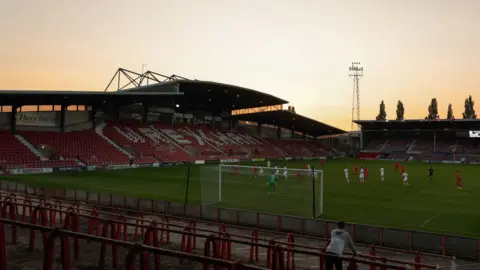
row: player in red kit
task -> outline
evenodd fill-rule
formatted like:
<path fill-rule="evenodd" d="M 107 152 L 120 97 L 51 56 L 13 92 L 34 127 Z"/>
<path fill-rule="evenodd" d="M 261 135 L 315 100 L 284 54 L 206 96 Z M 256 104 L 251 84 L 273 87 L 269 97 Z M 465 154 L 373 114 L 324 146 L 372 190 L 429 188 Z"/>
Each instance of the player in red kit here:
<path fill-rule="evenodd" d="M 235 164 L 234 167 L 234 175 L 238 175 L 238 164 Z"/>
<path fill-rule="evenodd" d="M 463 189 L 462 181 L 461 176 L 459 170 L 457 170 L 456 174 L 457 184 L 457 188 L 459 189 Z"/>
<path fill-rule="evenodd" d="M 395 162 L 394 167 L 394 171 L 397 172 L 398 172 L 399 166 L 398 162 Z"/>
<path fill-rule="evenodd" d="M 257 164 L 253 164 L 255 165 L 252 167 L 252 172 L 253 176 L 256 176 L 257 168 Z"/>
<path fill-rule="evenodd" d="M 402 166 L 401 169 L 401 174 L 405 173 L 405 166 Z"/>
<path fill-rule="evenodd" d="M 322 159 L 321 162 L 323 168 L 325 165 L 325 159 Z"/>
<path fill-rule="evenodd" d="M 365 179 L 368 179 L 368 169 L 366 166 L 364 169 L 365 175 Z"/>
<path fill-rule="evenodd" d="M 357 175 L 358 173 L 358 166 L 356 163 L 354 166 L 354 174 Z"/>
<path fill-rule="evenodd" d="M 307 169 L 308 167 L 306 163 L 304 163 L 304 169 Z"/>

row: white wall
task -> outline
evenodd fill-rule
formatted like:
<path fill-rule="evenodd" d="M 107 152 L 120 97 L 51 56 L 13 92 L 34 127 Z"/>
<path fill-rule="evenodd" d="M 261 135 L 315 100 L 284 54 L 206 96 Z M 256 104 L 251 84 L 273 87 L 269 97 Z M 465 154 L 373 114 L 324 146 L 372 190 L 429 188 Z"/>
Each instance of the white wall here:
<path fill-rule="evenodd" d="M 77 131 L 88 130 L 93 128 L 93 122 L 89 121 L 90 122 L 85 122 L 77 124 L 74 124 L 69 126 L 65 126 L 65 132 L 73 131 Z"/>
<path fill-rule="evenodd" d="M 89 121 L 89 112 L 85 111 L 79 111 L 81 112 L 73 111 L 67 111 L 65 114 L 65 125 L 69 125 L 76 124 L 84 123 Z"/>
<path fill-rule="evenodd" d="M 11 113 L 7 112 L 0 112 L 0 130 L 10 130 L 10 127 Z"/>
<path fill-rule="evenodd" d="M 93 122 L 89 120 L 89 113 L 91 112 L 86 111 L 82 111 L 78 112 L 74 111 L 67 111 L 65 114 L 65 129 L 64 129 L 66 132 L 71 131 L 87 130 L 93 128 Z"/>

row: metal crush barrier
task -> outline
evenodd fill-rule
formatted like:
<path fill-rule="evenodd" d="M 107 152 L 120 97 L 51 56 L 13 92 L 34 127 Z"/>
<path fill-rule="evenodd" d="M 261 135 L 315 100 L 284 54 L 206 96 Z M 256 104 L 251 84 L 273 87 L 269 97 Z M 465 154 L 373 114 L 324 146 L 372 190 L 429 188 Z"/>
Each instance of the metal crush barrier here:
<path fill-rule="evenodd" d="M 83 209 L 84 205 L 58 200 L 48 200 L 31 196 L 22 197 L 15 194 L 1 194 L 3 198 L 1 202 L 2 216 L 1 222 L 12 225 L 12 244 L 17 240 L 17 227 L 26 227 L 31 230 L 29 246 L 29 250 L 35 250 L 35 234 L 37 230 L 42 233 L 45 253 L 45 265 L 51 263 L 46 259 L 52 250 L 47 244 L 54 231 L 58 233 L 62 244 L 66 245 L 72 236 L 74 243 L 74 258 L 80 257 L 78 240 L 87 238 L 92 241 L 98 241 L 102 242 L 99 265 L 104 267 L 107 244 L 111 246 L 112 252 L 112 267 L 116 267 L 118 263 L 118 246 L 126 247 L 123 243 L 129 243 L 128 234 L 129 228 L 133 228 L 133 242 L 142 239 L 145 246 L 159 249 L 160 243 L 169 243 L 173 233 L 181 237 L 180 252 L 174 254 L 189 261 L 191 257 L 183 255 L 195 255 L 194 251 L 197 247 L 197 239 L 205 239 L 204 246 L 204 257 L 221 260 L 224 264 L 228 261 L 227 269 L 266 269 L 264 268 L 240 268 L 249 266 L 243 265 L 236 261 L 231 261 L 232 255 L 232 243 L 240 244 L 250 248 L 250 263 L 262 263 L 268 269 L 295 269 L 295 255 L 303 254 L 317 257 L 319 261 L 318 268 L 323 269 L 325 261 L 325 254 L 324 249 L 295 243 L 295 235 L 289 234 L 286 242 L 259 238 L 258 230 L 253 230 L 250 236 L 229 233 L 226 225 L 220 223 L 217 231 L 198 228 L 195 220 L 190 220 L 185 226 L 169 223 L 169 216 L 164 215 L 160 221 L 145 221 L 143 212 L 137 212 L 135 218 L 128 217 L 135 222 L 127 222 L 126 216 L 109 212 L 104 212 L 95 207 L 89 210 Z M 343 257 L 344 260 L 348 260 L 350 267 L 355 268 L 358 263 L 370 265 L 371 269 L 406 269 L 408 263 L 417 269 L 434 269 L 439 267 L 420 263 L 420 254 L 416 255 L 415 263 L 411 263 L 389 259 L 384 257 L 375 257 L 375 253 L 371 251 L 370 255 L 364 255 L 357 257 Z M 149 260 L 145 259 L 151 251 L 155 254 L 165 254 L 160 251 L 156 253 L 148 249 L 139 251 L 143 257 L 141 261 L 145 265 Z M 78 233 L 81 220 L 88 224 L 88 234 Z M 259 262 L 259 248 L 267 251 L 266 262 Z M 211 261 L 201 261 L 206 265 L 215 264 Z M 24 221 L 30 218 L 30 224 L 16 220 Z M 161 261 L 154 255 L 155 263 Z M 20 217 L 16 214 L 22 209 Z M 70 252 L 67 248 L 61 252 Z M 109 218 L 100 217 L 108 214 Z M 104 239 L 109 239 L 114 242 L 109 242 Z M 0 249 L 2 253 L 6 249 Z M 81 212 L 90 212 L 85 214 Z"/>

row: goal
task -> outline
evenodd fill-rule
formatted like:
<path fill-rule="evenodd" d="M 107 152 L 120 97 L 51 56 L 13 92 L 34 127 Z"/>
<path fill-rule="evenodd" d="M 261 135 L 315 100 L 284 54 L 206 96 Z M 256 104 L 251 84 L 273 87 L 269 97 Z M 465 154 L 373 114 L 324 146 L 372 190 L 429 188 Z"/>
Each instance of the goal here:
<path fill-rule="evenodd" d="M 454 154 L 453 157 L 453 161 L 456 163 L 472 163 L 476 164 L 480 163 L 480 155 L 464 154 Z"/>
<path fill-rule="evenodd" d="M 274 167 L 262 167 L 220 164 L 213 166 L 201 166 L 200 171 L 201 199 L 203 206 L 212 206 L 241 209 L 261 212 L 297 216 L 308 216 L 319 217 L 323 212 L 323 171 L 314 169 L 310 170 L 288 168 L 285 170 L 283 166 Z M 270 190 L 268 183 L 268 177 L 273 174 L 277 179 L 277 184 L 275 190 Z"/>

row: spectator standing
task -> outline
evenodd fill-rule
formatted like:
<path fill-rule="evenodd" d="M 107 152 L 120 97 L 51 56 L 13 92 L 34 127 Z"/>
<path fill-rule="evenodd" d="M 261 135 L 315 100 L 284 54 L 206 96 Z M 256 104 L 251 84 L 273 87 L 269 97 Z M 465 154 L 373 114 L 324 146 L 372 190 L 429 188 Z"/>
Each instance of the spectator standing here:
<path fill-rule="evenodd" d="M 342 270 L 342 260 L 341 255 L 342 257 L 346 244 L 353 251 L 354 255 L 358 254 L 351 239 L 350 235 L 345 229 L 345 224 L 343 221 L 339 221 L 336 229 L 332 230 L 331 235 L 331 239 L 329 244 L 326 250 L 327 255 L 326 258 L 326 270 L 333 270 L 335 265 L 335 270 Z"/>

